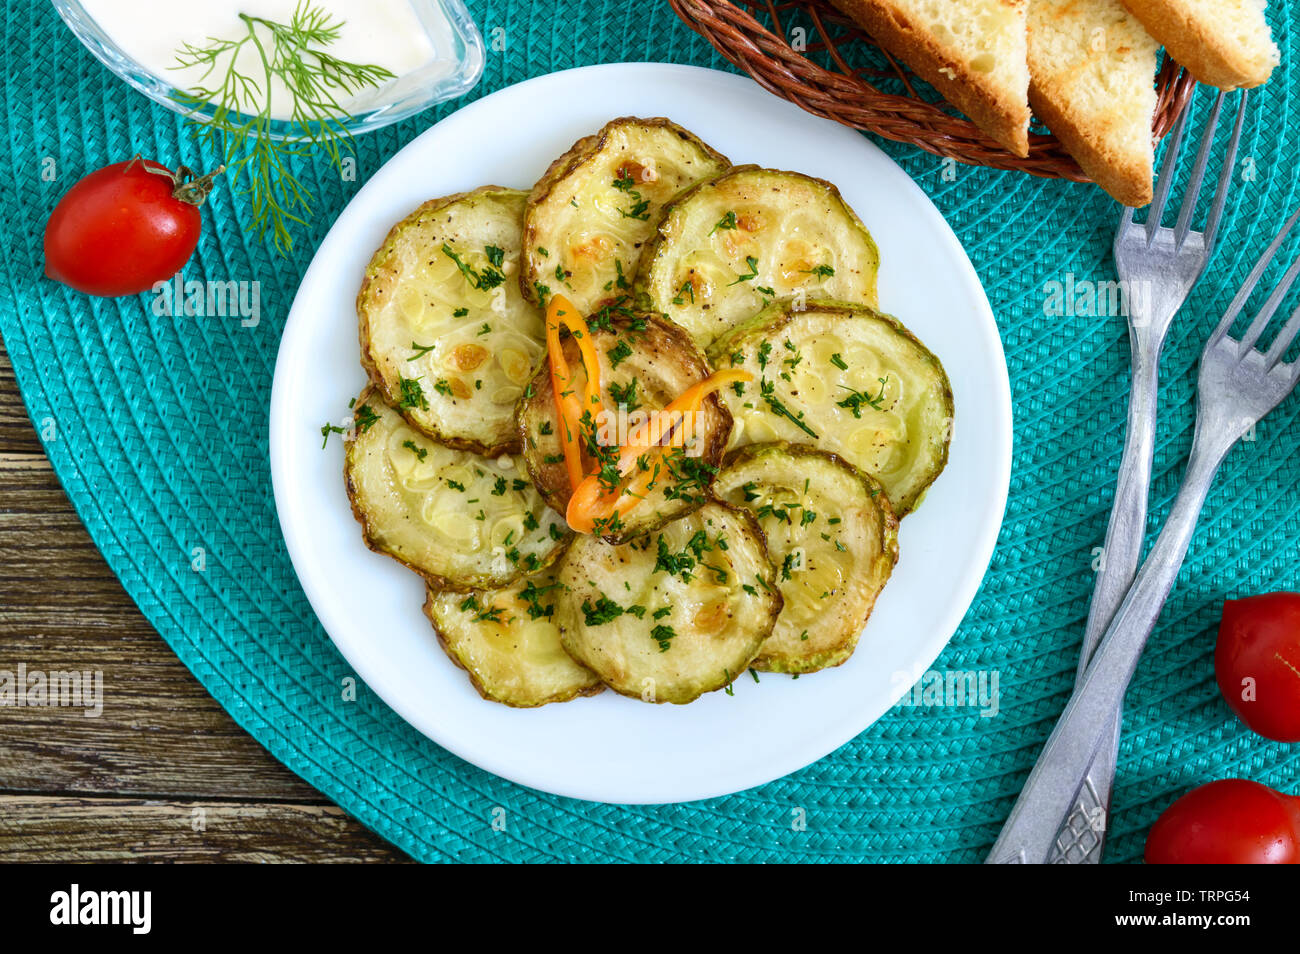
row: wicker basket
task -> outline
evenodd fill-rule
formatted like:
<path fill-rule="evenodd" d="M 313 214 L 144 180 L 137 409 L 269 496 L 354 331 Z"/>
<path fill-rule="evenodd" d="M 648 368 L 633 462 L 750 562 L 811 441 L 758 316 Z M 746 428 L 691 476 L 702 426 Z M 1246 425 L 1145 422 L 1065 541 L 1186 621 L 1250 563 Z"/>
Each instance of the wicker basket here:
<path fill-rule="evenodd" d="M 1091 181 L 1053 135 L 1037 126 L 1031 129 L 1029 157 L 1020 158 L 1005 149 L 940 98 L 936 92 L 873 42 L 867 34 L 825 0 L 668 0 L 678 15 L 726 58 L 768 90 L 814 114 L 963 163 L 1025 172 L 1038 176 L 1084 182 Z M 1167 55 L 1157 77 L 1158 101 L 1152 132 L 1157 141 L 1165 136 L 1195 89 L 1195 80 Z"/>

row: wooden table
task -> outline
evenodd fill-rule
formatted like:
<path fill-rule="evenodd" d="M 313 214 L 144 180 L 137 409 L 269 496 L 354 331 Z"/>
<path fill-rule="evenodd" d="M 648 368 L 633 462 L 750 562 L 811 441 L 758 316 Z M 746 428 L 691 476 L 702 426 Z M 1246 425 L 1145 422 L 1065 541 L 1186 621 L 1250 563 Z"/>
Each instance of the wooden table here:
<path fill-rule="evenodd" d="M 87 718 L 79 708 L 0 708 L 0 861 L 397 861 L 409 859 L 350 818 L 273 758 L 212 700 L 147 622 L 98 553 L 53 474 L 22 403 L 8 358 L 0 345 L 0 669 L 14 671 L 21 662 L 31 670 L 102 670 L 107 704 L 98 718 Z"/>

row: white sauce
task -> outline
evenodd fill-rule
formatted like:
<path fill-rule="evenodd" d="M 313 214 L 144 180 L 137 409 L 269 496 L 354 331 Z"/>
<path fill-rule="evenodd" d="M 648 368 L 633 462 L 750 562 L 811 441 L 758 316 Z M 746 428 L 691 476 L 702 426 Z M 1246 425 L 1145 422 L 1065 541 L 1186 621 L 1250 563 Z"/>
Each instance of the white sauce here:
<path fill-rule="evenodd" d="M 177 52 L 185 43 L 206 47 L 208 38 L 237 39 L 248 33 L 239 12 L 287 24 L 300 0 L 290 0 L 80 0 L 85 11 L 120 48 L 149 72 L 180 89 L 200 83 L 204 70 L 194 67 L 175 69 Z M 338 40 L 322 49 L 342 60 L 385 67 L 400 78 L 377 96 L 374 89 L 365 90 L 354 100 L 343 102 L 351 113 L 392 100 L 411 89 L 413 80 L 424 86 L 455 68 L 449 57 L 451 28 L 436 4 L 421 4 L 423 20 L 409 0 L 314 0 L 313 4 L 343 22 Z M 265 86 L 260 58 L 250 42 L 240 53 L 238 68 Z M 272 117 L 285 118 L 293 114 L 289 93 L 277 79 L 271 88 Z M 216 86 L 221 78 L 215 70 L 202 84 L 209 88 Z M 262 89 L 256 100 L 256 112 L 264 108 L 266 90 Z M 229 56 L 221 59 L 223 75 Z"/>

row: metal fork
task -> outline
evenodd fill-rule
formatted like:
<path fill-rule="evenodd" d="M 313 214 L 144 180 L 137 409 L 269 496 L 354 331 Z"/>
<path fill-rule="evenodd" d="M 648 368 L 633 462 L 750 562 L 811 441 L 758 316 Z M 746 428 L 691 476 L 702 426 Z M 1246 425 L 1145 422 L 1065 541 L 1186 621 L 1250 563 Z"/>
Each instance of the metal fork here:
<path fill-rule="evenodd" d="M 1204 272 L 1211 257 L 1228 193 L 1245 116 L 1247 97 L 1243 91 L 1234 128 L 1204 232 L 1191 230 L 1218 125 L 1225 94 L 1219 93 L 1201 139 L 1199 151 L 1174 228 L 1161 227 L 1174 179 L 1191 106 L 1182 111 L 1170 141 L 1145 223 L 1134 223 L 1134 210 L 1127 209 L 1115 237 L 1114 255 L 1128 314 L 1132 374 L 1126 440 L 1080 657 L 1076 686 L 1080 685 L 1093 654 L 1135 576 L 1145 535 L 1155 431 L 1160 356 L 1173 319 Z M 1049 859 L 1055 863 L 1096 863 L 1101 860 L 1118 748 L 1121 714 L 1117 712 L 1112 733 L 1097 752 L 1076 805 L 1054 837 Z M 1128 293 L 1134 287 L 1149 289 L 1147 297 Z"/>
<path fill-rule="evenodd" d="M 1097 755 L 1112 737 L 1116 718 L 1139 659 L 1181 567 L 1214 476 L 1232 447 L 1293 390 L 1300 379 L 1300 362 L 1285 363 L 1281 360 L 1300 331 L 1300 307 L 1295 310 L 1265 353 L 1254 347 L 1300 273 L 1300 255 L 1296 258 L 1239 341 L 1227 334 L 1300 215 L 1298 210 L 1259 260 L 1206 345 L 1200 363 L 1196 425 L 1186 473 L 1167 521 L 1126 595 L 1032 772 L 990 856 L 990 861 L 1044 863 L 1063 819 L 1071 812 Z"/>

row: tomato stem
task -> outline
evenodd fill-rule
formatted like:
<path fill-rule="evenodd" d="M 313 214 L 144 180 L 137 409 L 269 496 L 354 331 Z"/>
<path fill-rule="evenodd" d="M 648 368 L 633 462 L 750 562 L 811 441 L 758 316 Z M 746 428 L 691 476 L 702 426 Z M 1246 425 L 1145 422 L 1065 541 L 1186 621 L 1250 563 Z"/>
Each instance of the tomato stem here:
<path fill-rule="evenodd" d="M 173 184 L 172 194 L 174 198 L 197 207 L 203 204 L 213 189 L 215 177 L 226 170 L 224 163 L 212 172 L 201 176 L 196 175 L 188 166 L 181 165 L 174 171 L 155 163 L 145 160 L 138 152 L 130 161 L 127 168 L 139 160 L 145 171 L 168 178 Z"/>
<path fill-rule="evenodd" d="M 173 190 L 173 197 L 197 207 L 203 204 L 214 187 L 214 178 L 224 172 L 226 167 L 223 163 L 216 170 L 201 176 L 196 176 L 194 172 L 184 165 L 179 166 L 178 170 L 172 176 L 175 186 Z"/>

